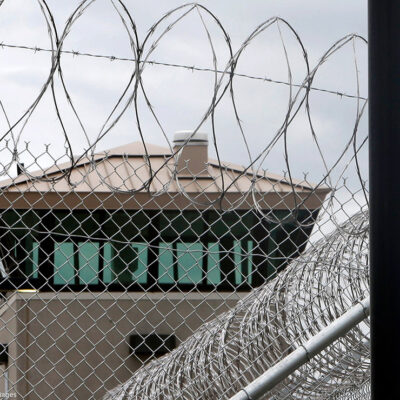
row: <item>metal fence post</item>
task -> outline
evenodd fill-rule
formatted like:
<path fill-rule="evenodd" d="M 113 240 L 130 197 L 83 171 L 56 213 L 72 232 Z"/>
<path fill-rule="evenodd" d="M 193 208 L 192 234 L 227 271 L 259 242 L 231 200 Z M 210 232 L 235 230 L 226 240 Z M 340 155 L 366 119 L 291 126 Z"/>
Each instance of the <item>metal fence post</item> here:
<path fill-rule="evenodd" d="M 398 261 L 400 214 L 400 191 L 399 178 L 400 134 L 400 2 L 389 0 L 369 0 L 369 91 L 370 173 L 370 224 L 371 300 L 371 314 L 372 400 L 383 399 L 392 391 L 391 398 L 400 398 L 400 389 L 397 383 L 400 358 L 400 268 Z"/>

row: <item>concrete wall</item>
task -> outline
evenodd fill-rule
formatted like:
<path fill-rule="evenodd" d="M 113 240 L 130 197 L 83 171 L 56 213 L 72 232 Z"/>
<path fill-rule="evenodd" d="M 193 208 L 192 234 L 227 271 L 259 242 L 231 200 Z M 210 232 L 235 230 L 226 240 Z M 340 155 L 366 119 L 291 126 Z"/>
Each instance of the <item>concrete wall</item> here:
<path fill-rule="evenodd" d="M 18 346 L 17 344 L 20 337 L 17 333 L 18 331 L 18 305 L 16 296 L 12 296 L 5 302 L 0 305 L 0 342 L 3 344 L 8 344 L 9 360 L 16 360 L 12 365 L 0 365 L 0 393 L 4 394 L 8 386 L 9 392 L 12 396 L 16 396 L 16 392 L 15 388 L 19 378 L 18 369 L 21 365 L 21 360 L 18 355 Z M 4 373 L 7 368 L 8 373 L 6 376 Z M 6 384 L 6 380 L 9 382 Z"/>
<path fill-rule="evenodd" d="M 128 342 L 130 334 L 141 333 L 175 334 L 179 343 L 191 335 L 203 322 L 232 307 L 244 293 L 85 293 L 76 293 L 14 293 L 0 310 L 0 343 L 9 343 L 9 367 L 10 393 L 17 393 L 17 398 L 32 399 L 101 399 L 106 391 L 125 381 L 141 366 L 148 360 L 131 355 Z M 4 383 L 4 376 L 0 380 L 0 393 Z"/>

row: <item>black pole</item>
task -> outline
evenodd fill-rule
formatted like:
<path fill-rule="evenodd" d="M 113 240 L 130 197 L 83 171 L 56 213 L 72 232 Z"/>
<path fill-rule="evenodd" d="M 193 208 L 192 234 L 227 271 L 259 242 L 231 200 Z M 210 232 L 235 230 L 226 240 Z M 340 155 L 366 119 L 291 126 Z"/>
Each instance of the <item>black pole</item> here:
<path fill-rule="evenodd" d="M 369 144 L 370 178 L 370 256 L 371 288 L 371 326 L 372 380 L 371 387 L 373 400 L 379 400 L 387 398 L 400 399 L 399 373 L 400 369 L 400 0 L 369 0 L 369 124 L 370 140 Z"/>

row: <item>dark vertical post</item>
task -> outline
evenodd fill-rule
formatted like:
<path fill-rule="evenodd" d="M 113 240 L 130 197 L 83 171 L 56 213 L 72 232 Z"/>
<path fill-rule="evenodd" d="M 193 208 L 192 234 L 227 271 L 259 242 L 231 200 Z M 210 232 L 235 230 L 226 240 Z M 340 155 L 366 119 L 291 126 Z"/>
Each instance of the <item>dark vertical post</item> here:
<path fill-rule="evenodd" d="M 229 290 L 233 290 L 235 287 L 235 271 L 236 267 L 234 256 L 234 242 L 233 237 L 226 235 L 220 239 L 220 259 L 221 281 L 221 286 Z"/>
<path fill-rule="evenodd" d="M 39 237 L 39 263 L 38 267 L 39 271 L 39 279 L 44 283 L 40 286 L 42 290 L 48 290 L 53 289 L 54 279 L 54 246 L 57 236 L 54 235 L 56 224 L 59 220 L 55 215 L 53 211 L 50 210 L 40 214 L 41 220 L 39 227 L 40 231 L 42 232 Z M 58 240 L 62 242 L 62 239 Z"/>
<path fill-rule="evenodd" d="M 372 368 L 372 400 L 379 400 L 389 397 L 394 399 L 400 398 L 400 388 L 398 381 L 400 366 L 400 197 L 400 102 L 400 0 L 369 0 L 369 85 L 370 179 L 370 252 L 371 274 L 371 338 Z"/>
<path fill-rule="evenodd" d="M 149 212 L 149 216 L 151 217 L 151 221 L 148 226 L 148 237 L 147 239 L 149 244 L 148 249 L 148 254 L 147 265 L 148 263 L 147 283 L 150 291 L 157 290 L 158 280 L 158 258 L 160 238 L 160 231 L 159 216 L 154 212 Z"/>

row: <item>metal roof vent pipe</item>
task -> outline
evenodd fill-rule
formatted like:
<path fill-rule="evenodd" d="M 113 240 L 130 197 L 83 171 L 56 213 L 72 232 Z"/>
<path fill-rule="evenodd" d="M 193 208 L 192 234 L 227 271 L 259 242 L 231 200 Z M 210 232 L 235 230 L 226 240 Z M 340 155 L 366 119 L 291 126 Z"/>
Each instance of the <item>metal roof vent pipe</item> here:
<path fill-rule="evenodd" d="M 192 176 L 192 177 L 209 175 L 207 167 L 208 161 L 208 136 L 206 133 L 196 132 L 188 130 L 178 131 L 174 134 L 173 140 L 174 144 L 173 151 L 178 152 L 176 155 L 178 160 L 177 163 L 177 171 L 179 176 Z"/>

